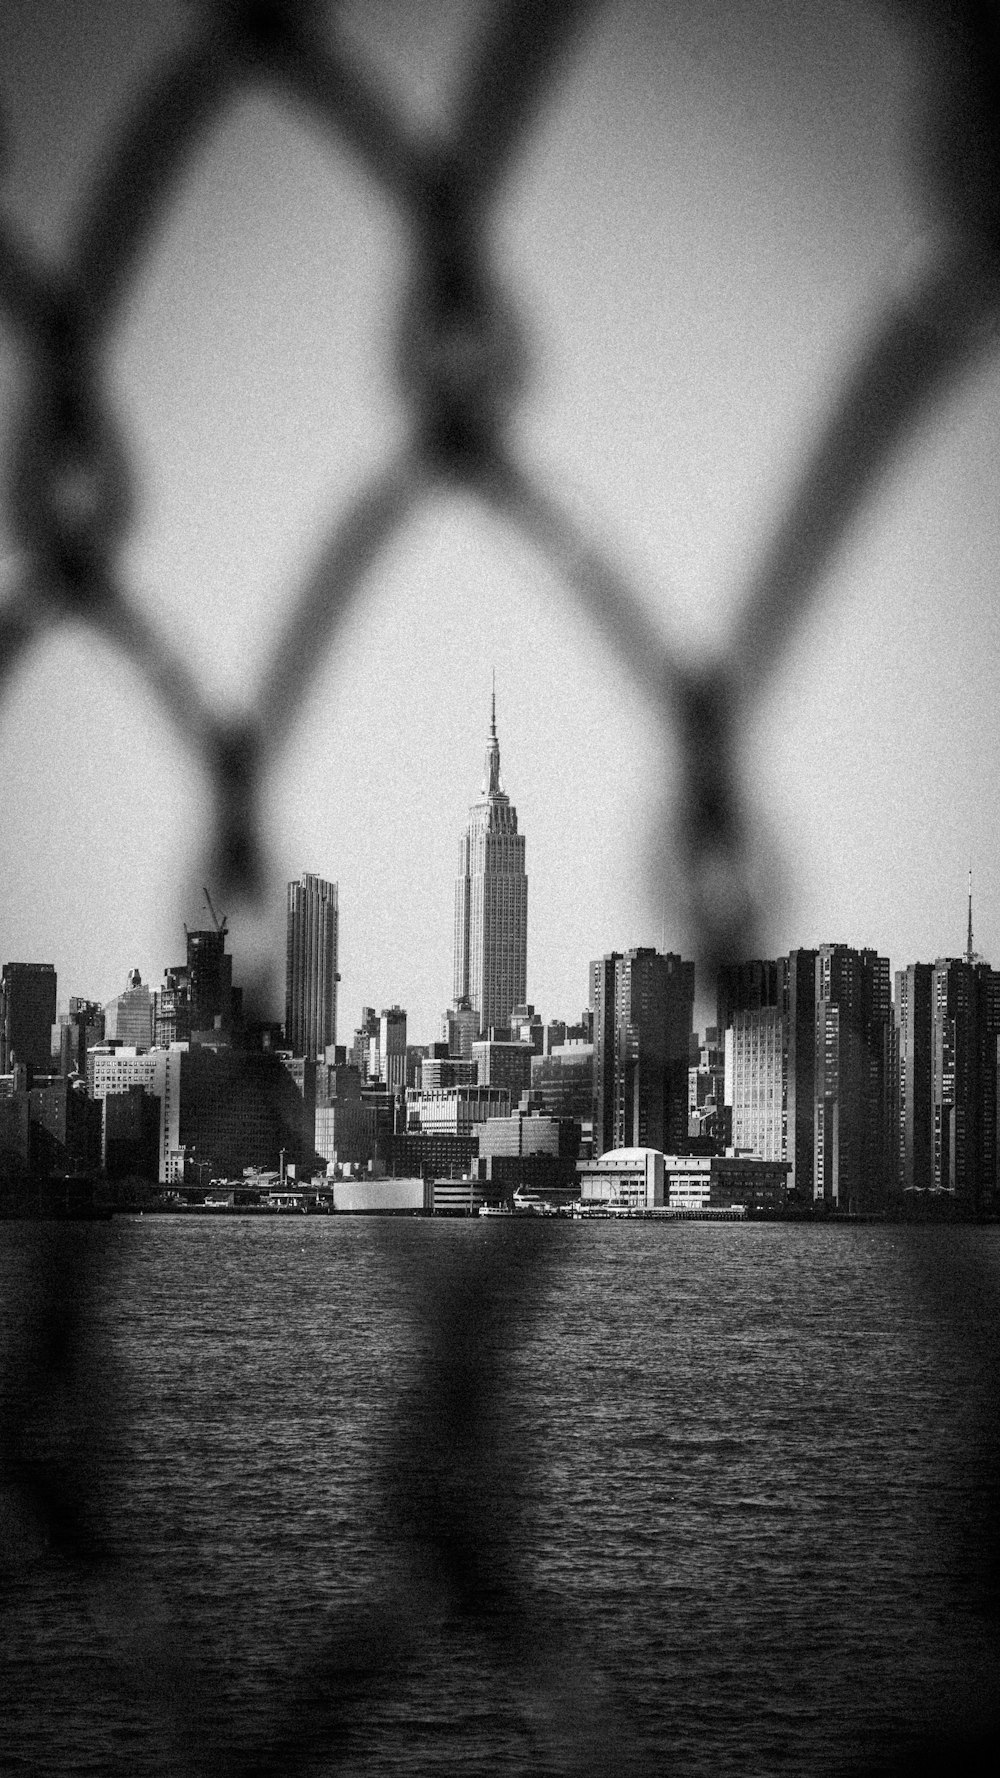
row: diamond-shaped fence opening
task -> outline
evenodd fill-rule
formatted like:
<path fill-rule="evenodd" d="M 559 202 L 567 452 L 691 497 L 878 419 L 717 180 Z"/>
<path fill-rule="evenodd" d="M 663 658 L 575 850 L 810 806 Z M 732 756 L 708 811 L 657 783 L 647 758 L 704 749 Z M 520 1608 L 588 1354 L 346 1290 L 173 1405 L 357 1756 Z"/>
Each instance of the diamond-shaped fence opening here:
<path fill-rule="evenodd" d="M 14 542 L 0 605 L 0 691 L 30 647 L 70 624 L 101 638 L 150 689 L 199 761 L 212 792 L 212 878 L 226 902 L 259 911 L 265 884 L 264 782 L 289 737 L 299 698 L 330 653 L 359 589 L 403 526 L 437 490 L 459 488 L 538 553 L 652 704 L 681 761 L 675 825 L 700 959 L 707 966 L 758 952 L 761 890 L 739 759 L 748 722 L 848 527 L 936 398 L 988 349 L 994 334 L 1000 273 L 1000 61 L 993 8 L 983 5 L 897 9 L 931 35 L 938 85 L 927 104 L 921 151 L 941 226 L 882 304 L 806 454 L 793 492 L 755 556 L 729 636 L 705 665 L 671 644 L 616 554 L 541 485 L 517 450 L 514 419 L 533 372 L 518 292 L 508 288 L 494 266 L 490 233 L 533 121 L 598 7 L 563 0 L 482 8 L 445 126 L 421 127 L 310 0 L 198 5 L 116 119 L 96 176 L 78 198 L 71 244 L 57 265 L 44 261 L 9 219 L 0 221 L 0 310 L 26 392 L 6 463 L 4 514 Z M 235 97 L 259 91 L 311 118 L 332 158 L 362 168 L 404 238 L 408 272 L 391 369 L 407 419 L 404 443 L 330 519 L 311 569 L 289 607 L 251 710 L 237 718 L 217 706 L 161 622 L 132 593 L 123 561 L 133 519 L 135 473 L 106 379 L 106 357 L 159 225 L 208 132 Z M 551 1256 L 526 1234 L 515 1257 L 481 1259 L 429 1283 L 410 1305 L 430 1359 L 386 1440 L 373 1507 L 392 1523 L 402 1554 L 383 1593 L 294 1651 L 275 1651 L 269 1717 L 251 1725 L 237 1770 L 264 1773 L 333 1768 L 357 1758 L 357 1738 L 385 1709 L 426 1625 L 457 1611 L 476 1626 L 488 1661 L 533 1708 L 562 1771 L 634 1770 L 624 1727 L 574 1670 L 566 1625 L 541 1625 L 526 1606 L 518 1559 L 517 1425 L 507 1366 L 546 1284 Z M 198 1770 L 231 1757 L 200 1734 L 210 1673 L 164 1596 L 115 1549 L 106 1498 L 114 1435 L 112 1366 L 89 1313 L 100 1271 L 46 1238 L 23 1241 L 21 1347 L 10 1357 L 4 1406 L 8 1554 L 48 1546 L 81 1577 L 80 1609 L 107 1628 L 123 1693 L 160 1728 L 163 1770 Z M 948 1316 L 948 1290 L 928 1279 L 928 1308 Z M 984 1367 L 995 1356 L 981 1327 Z"/>

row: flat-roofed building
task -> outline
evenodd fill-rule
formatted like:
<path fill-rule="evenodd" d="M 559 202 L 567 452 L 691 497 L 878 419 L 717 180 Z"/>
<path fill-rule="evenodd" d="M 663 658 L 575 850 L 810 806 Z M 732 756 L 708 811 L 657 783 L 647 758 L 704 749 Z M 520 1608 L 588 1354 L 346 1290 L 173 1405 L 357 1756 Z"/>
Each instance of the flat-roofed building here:
<path fill-rule="evenodd" d="M 786 1207 L 789 1195 L 790 1163 L 779 1158 L 765 1159 L 742 1155 L 682 1155 L 664 1155 L 666 1202 L 671 1209 L 693 1211 L 701 1209 L 723 1210 L 736 1207 L 761 1212 L 780 1211 Z"/>
<path fill-rule="evenodd" d="M 531 1070 L 531 1091 L 533 1097 L 550 1116 L 578 1118 L 583 1125 L 592 1122 L 594 1084 L 594 1047 L 592 1043 L 576 1038 L 551 1047 L 545 1055 L 533 1056 Z"/>
<path fill-rule="evenodd" d="M 420 1090 L 426 1092 L 458 1086 L 471 1086 L 477 1084 L 477 1065 L 471 1058 L 430 1056 L 423 1059 L 420 1071 Z"/>
<path fill-rule="evenodd" d="M 238 1179 L 248 1167 L 274 1168 L 284 1151 L 285 1162 L 313 1164 L 314 1119 L 310 1121 L 307 1141 L 303 1131 L 303 1098 L 279 1056 L 273 1053 L 192 1046 L 181 1053 L 178 1139 L 190 1163 L 210 1168 L 210 1175 Z"/>
<path fill-rule="evenodd" d="M 97 1102 L 111 1095 L 124 1094 L 137 1087 L 156 1098 L 160 1106 L 160 1121 L 158 1173 L 160 1183 L 171 1185 L 183 1179 L 184 1151 L 180 1133 L 181 1061 L 188 1048 L 187 1044 L 176 1044 L 167 1049 L 142 1050 L 134 1046 L 97 1046 L 88 1052 L 88 1083 L 90 1095 Z"/>
<path fill-rule="evenodd" d="M 820 945 L 815 962 L 815 1054 L 813 1198 L 842 1209 L 866 1212 L 884 1210 L 894 1169 L 894 1136 L 891 1087 L 892 1031 L 889 961 L 869 949 L 857 950 L 843 944 Z"/>
<path fill-rule="evenodd" d="M 387 1132 L 380 1137 L 378 1144 L 378 1163 L 386 1174 L 397 1176 L 419 1175 L 425 1178 L 466 1176 L 475 1171 L 479 1131 L 486 1126 L 478 1125 L 473 1129 L 458 1133 L 443 1130 L 425 1131 L 411 1129 L 404 1132 Z"/>
<path fill-rule="evenodd" d="M 682 1147 L 688 1135 L 688 1072 L 694 996 L 695 965 L 672 953 L 661 955 L 646 946 L 623 953 L 611 953 L 590 964 L 590 986 L 594 1020 L 594 1145 L 598 1152 L 627 1148 Z"/>
<path fill-rule="evenodd" d="M 510 1115 L 511 1093 L 505 1088 L 473 1085 L 426 1091 L 409 1090 L 407 1094 L 407 1127 L 430 1132 L 468 1133 L 491 1117 Z"/>
<path fill-rule="evenodd" d="M 934 1147 L 934 1099 L 932 1093 L 934 1053 L 934 965 L 915 963 L 896 973 L 894 1005 L 895 1048 L 895 1155 L 897 1184 L 900 1191 L 928 1190 L 931 1184 Z"/>
<path fill-rule="evenodd" d="M 332 1186 L 334 1210 L 339 1213 L 352 1214 L 413 1214 L 426 1213 L 430 1208 L 430 1188 L 421 1177 L 336 1180 Z"/>
<path fill-rule="evenodd" d="M 17 962 L 4 963 L 0 979 L 0 1073 L 8 1074 L 16 1063 L 23 1063 L 41 1073 L 49 1071 L 52 1054 L 52 1028 L 56 1021 L 56 971 L 51 963 Z"/>
<path fill-rule="evenodd" d="M 530 1044 L 534 1054 L 541 1055 L 544 1047 L 545 1029 L 543 1021 L 531 1003 L 513 1007 L 510 1019 L 510 1030 L 512 1039 Z"/>
<path fill-rule="evenodd" d="M 531 1095 L 526 1094 L 517 1110 L 508 1117 L 491 1118 L 479 1128 L 479 1177 L 487 1183 L 490 1196 L 510 1197 L 518 1187 L 546 1190 L 569 1199 L 577 1194 L 576 1163 L 580 1152 L 581 1126 L 578 1120 L 550 1117 L 532 1104 Z"/>
<path fill-rule="evenodd" d="M 317 1155 L 329 1166 L 365 1168 L 374 1162 L 377 1149 L 377 1110 L 358 1099 L 317 1107 L 315 1113 L 314 1144 Z"/>
<path fill-rule="evenodd" d="M 149 1181 L 158 1180 L 159 1165 L 160 1103 L 154 1095 L 137 1085 L 125 1091 L 106 1094 L 99 1108 L 103 1113 L 101 1125 L 101 1151 L 102 1163 L 109 1179 L 120 1179 L 130 1175 Z"/>
<path fill-rule="evenodd" d="M 512 1104 L 518 1104 L 522 1094 L 531 1087 L 534 1051 L 531 1042 L 498 1040 L 487 1038 L 478 1040 L 472 1045 L 472 1056 L 477 1068 L 476 1080 L 479 1087 L 502 1087 L 509 1091 Z"/>
<path fill-rule="evenodd" d="M 86 1081 L 87 1069 L 87 1051 L 93 1045 L 104 1041 L 105 1021 L 103 1009 L 100 1003 L 72 996 L 67 1014 L 60 1015 L 52 1034 L 52 1053 L 59 1058 L 58 1072 L 62 1075 L 76 1074 Z"/>
<path fill-rule="evenodd" d="M 115 1044 L 103 1044 L 90 1047 L 87 1058 L 87 1082 L 89 1095 L 95 1099 L 102 1099 L 109 1093 L 127 1092 L 134 1085 L 152 1092 L 156 1071 L 156 1059 L 162 1052 L 135 1046 Z"/>
<path fill-rule="evenodd" d="M 396 1005 L 382 1010 L 379 1019 L 378 1053 L 379 1057 L 379 1079 L 391 1091 L 404 1091 L 406 1086 L 407 1019 L 406 1010 Z"/>
<path fill-rule="evenodd" d="M 725 1102 L 732 1109 L 731 1145 L 735 1150 L 761 1159 L 782 1160 L 786 1151 L 785 1062 L 787 1046 L 787 1019 L 779 1008 L 762 1006 L 759 1010 L 734 1013 L 725 1037 Z"/>
<path fill-rule="evenodd" d="M 472 1045 L 479 1033 L 479 1022 L 478 1015 L 467 998 L 461 998 L 442 1015 L 442 1037 L 450 1056 L 471 1059 Z"/>
<path fill-rule="evenodd" d="M 339 923 L 339 885 L 307 872 L 287 885 L 285 1038 L 295 1055 L 321 1058 L 327 1046 L 336 1045 Z"/>
<path fill-rule="evenodd" d="M 446 1179 L 433 1179 L 430 1185 L 430 1206 L 433 1215 L 464 1216 L 477 1215 L 483 1200 L 482 1187 L 473 1179 Z"/>
<path fill-rule="evenodd" d="M 595 1159 L 581 1162 L 577 1170 L 582 1204 L 617 1211 L 667 1209 L 688 1213 L 737 1207 L 760 1212 L 783 1211 L 789 1199 L 789 1162 L 768 1161 L 742 1156 L 663 1154 L 656 1150 L 636 1148 L 609 1152 Z"/>
<path fill-rule="evenodd" d="M 665 1206 L 664 1155 L 660 1150 L 643 1147 L 631 1147 L 606 1152 L 598 1157 L 580 1162 L 577 1169 L 581 1200 L 584 1205 L 604 1206 L 610 1209 L 651 1209 Z"/>
<path fill-rule="evenodd" d="M 665 1201 L 669 1208 L 676 1210 L 708 1209 L 712 1201 L 712 1189 L 711 1156 L 682 1156 L 672 1155 L 664 1157 L 665 1187 Z"/>
<path fill-rule="evenodd" d="M 791 1186 L 791 1162 L 780 1158 L 768 1159 L 729 1154 L 711 1157 L 711 1181 L 710 1204 L 719 1210 L 739 1205 L 748 1211 L 775 1212 L 784 1210 L 788 1205 Z"/>

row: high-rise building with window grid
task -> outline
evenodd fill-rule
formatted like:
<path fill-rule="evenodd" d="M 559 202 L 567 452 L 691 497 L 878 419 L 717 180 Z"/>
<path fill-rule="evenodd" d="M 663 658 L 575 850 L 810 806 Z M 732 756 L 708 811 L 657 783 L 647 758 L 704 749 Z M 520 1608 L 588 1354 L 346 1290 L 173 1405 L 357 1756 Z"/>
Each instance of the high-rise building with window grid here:
<path fill-rule="evenodd" d="M 527 889 L 524 836 L 518 833 L 516 810 L 502 787 L 494 692 L 481 798 L 470 810 L 469 821 L 460 846 L 460 867 L 456 884 L 454 1002 L 467 999 L 475 1013 L 479 1032 L 487 1035 L 491 1028 L 508 1027 L 513 1009 L 526 1001 Z"/>
<path fill-rule="evenodd" d="M 594 1054 L 594 1154 L 638 1146 L 677 1154 L 685 1148 L 688 1122 L 688 1066 L 693 1020 L 695 965 L 673 953 L 661 954 L 646 946 L 611 954 L 590 963 L 590 999 L 593 1012 Z"/>
<path fill-rule="evenodd" d="M 294 1055 L 322 1059 L 326 1046 L 336 1044 L 338 933 L 338 885 L 305 872 L 298 881 L 288 883 L 287 900 L 285 1040 Z"/>
<path fill-rule="evenodd" d="M 9 1073 L 16 1063 L 26 1063 L 42 1074 L 50 1070 L 52 1049 L 51 1033 L 56 1017 L 56 973 L 53 964 L 11 961 L 4 964 L 0 978 L 0 1072 Z"/>

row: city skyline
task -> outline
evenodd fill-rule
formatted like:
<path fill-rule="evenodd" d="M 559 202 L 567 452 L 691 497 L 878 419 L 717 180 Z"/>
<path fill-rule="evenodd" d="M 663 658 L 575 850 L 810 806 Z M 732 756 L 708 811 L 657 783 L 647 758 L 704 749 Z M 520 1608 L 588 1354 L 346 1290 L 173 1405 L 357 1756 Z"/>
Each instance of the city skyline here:
<path fill-rule="evenodd" d="M 736 6 L 709 29 L 700 8 L 637 6 L 585 30 L 531 135 L 490 245 L 531 343 L 530 373 L 512 439 L 526 466 L 622 564 L 655 622 L 693 659 L 710 659 L 867 325 L 939 219 L 910 151 L 925 69 L 920 41 L 880 11 L 862 20 L 834 7 L 797 18 Z M 238 968 L 267 953 L 271 1013 L 281 1017 L 283 885 L 307 865 L 341 886 L 344 1028 L 365 1004 L 406 1003 L 414 1036 L 430 1040 L 450 996 L 454 838 L 468 811 L 465 762 L 479 745 L 481 688 L 494 661 L 505 712 L 505 757 L 532 848 L 528 1000 L 569 1017 L 584 1001 L 587 958 L 643 944 L 691 955 L 684 886 L 670 830 L 677 786 L 675 742 L 548 564 L 467 496 L 438 491 L 391 540 L 298 708 L 298 727 L 270 782 L 270 898 L 251 930 L 231 906 Z M 109 406 L 135 464 L 135 515 L 121 571 L 140 609 L 163 624 L 227 713 L 250 705 L 282 616 L 336 513 L 400 443 L 406 428 L 393 371 L 398 308 L 410 269 L 398 226 L 344 156 L 280 104 L 248 97 L 215 124 L 150 247 L 149 262 L 108 357 Z M 768 867 L 765 929 L 754 948 L 773 954 L 835 940 L 874 947 L 898 964 L 962 952 L 965 870 L 976 872 L 978 949 L 1000 955 L 1000 835 L 985 788 L 1000 779 L 992 609 L 1000 523 L 990 483 L 1000 383 L 992 371 L 954 385 L 875 488 L 778 660 L 743 741 L 750 820 Z M 158 980 L 182 920 L 197 926 L 211 811 L 185 743 L 107 641 L 63 627 L 19 663 L 0 711 L 1 947 L 6 957 L 51 959 L 68 991 L 110 999 L 133 967 Z M 82 182 L 149 55 L 189 25 L 183 10 L 134 6 L 10 8 L 3 89 L 12 146 L 3 200 L 33 246 L 54 261 L 72 234 Z M 447 113 L 463 29 L 448 8 L 346 8 L 349 40 L 421 128 Z M 0 532 L 2 587 L 17 582 L 17 539 Z"/>
<path fill-rule="evenodd" d="M 57 987 L 56 1011 L 61 1017 L 75 1005 L 95 1005 L 111 1016 L 114 1010 L 142 997 L 143 1013 L 140 1023 L 151 1025 L 153 1000 L 159 987 L 170 990 L 177 967 L 166 963 L 147 974 L 135 967 L 128 969 L 124 983 L 106 998 L 98 995 L 91 1001 L 79 995 L 76 980 L 78 973 L 70 965 L 66 983 L 48 959 L 2 958 L 4 968 L 54 970 Z M 747 957 L 728 969 L 757 971 L 778 969 L 789 957 L 814 955 L 818 952 L 845 950 L 875 955 L 879 948 L 865 943 L 863 934 L 860 939 L 825 938 L 809 946 L 796 944 L 764 956 Z M 892 982 L 916 968 L 932 972 L 938 966 L 960 963 L 994 968 L 993 960 L 977 947 L 973 952 L 967 944 L 952 951 L 940 949 L 922 958 L 901 958 L 883 955 Z M 701 1035 L 719 1025 L 718 984 L 705 978 L 696 959 L 687 959 L 683 967 L 695 969 L 693 1031 Z M 536 1016 L 544 1023 L 573 1018 L 587 1007 L 594 985 L 595 960 L 589 960 L 585 966 L 581 1003 L 568 1009 L 530 1002 Z M 453 1003 L 432 1016 L 432 1029 L 424 1036 L 409 1032 L 409 1042 L 427 1049 L 441 1040 L 443 1018 L 455 1009 Z M 236 943 L 234 951 L 225 957 L 234 996 L 238 996 L 240 972 L 238 933 L 234 935 L 227 926 L 225 936 Z M 652 944 L 614 946 L 614 954 L 646 953 L 668 957 Z M 188 946 L 217 937 L 214 930 L 184 927 Z M 127 1043 L 156 1041 L 129 1028 L 125 1034 L 108 1033 Z M 296 884 L 286 885 L 286 932 L 282 956 L 287 970 L 287 903 Z M 384 1010 L 409 1016 L 408 1007 L 397 998 Z M 966 901 L 967 934 L 972 928 L 971 894 Z M 376 1011 L 373 1006 L 364 1000 L 358 1009 L 359 1015 Z M 752 1002 L 760 1006 L 772 1004 L 765 996 Z M 302 872 L 299 881 L 322 881 Z M 326 889 L 337 890 L 337 884 L 325 884 Z M 339 1001 L 339 973 L 335 990 Z M 345 1025 L 357 1023 L 348 1017 Z"/>

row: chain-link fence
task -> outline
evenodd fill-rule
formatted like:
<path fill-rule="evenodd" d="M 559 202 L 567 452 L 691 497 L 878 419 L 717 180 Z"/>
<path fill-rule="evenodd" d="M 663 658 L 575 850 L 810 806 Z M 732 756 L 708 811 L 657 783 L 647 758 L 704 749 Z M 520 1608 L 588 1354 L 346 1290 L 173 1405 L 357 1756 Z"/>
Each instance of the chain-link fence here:
<path fill-rule="evenodd" d="M 758 953 L 758 889 L 739 766 L 740 736 L 846 529 L 931 403 L 992 340 L 1000 287 L 1000 48 L 992 5 L 906 9 L 932 37 L 939 84 L 927 109 L 924 154 L 942 225 L 920 264 L 911 267 L 877 317 L 772 529 L 723 652 L 696 669 L 669 645 L 616 559 L 530 476 L 512 443 L 511 422 L 529 374 L 517 299 L 494 272 L 489 233 L 520 145 L 594 7 L 569 0 L 494 5 L 469 51 L 450 127 L 422 134 L 363 72 L 312 0 L 222 0 L 193 9 L 183 41 L 132 99 L 77 210 L 73 244 L 56 271 L 44 264 L 9 220 L 0 222 L 0 303 L 28 388 L 6 472 L 6 512 L 19 552 L 0 613 L 3 686 L 30 645 L 71 623 L 103 638 L 152 689 L 204 768 L 214 796 L 212 878 L 229 904 L 252 910 L 263 896 L 263 787 L 309 679 L 318 671 L 363 580 L 407 520 L 437 487 L 461 488 L 537 548 L 651 699 L 682 760 L 677 826 L 702 965 Z M 105 379 L 104 355 L 181 174 L 233 93 L 258 88 L 305 108 L 323 127 L 332 154 L 359 162 L 393 209 L 409 245 L 409 284 L 398 326 L 396 372 L 409 417 L 406 444 L 340 513 L 286 620 L 251 714 L 222 716 L 194 672 L 130 592 L 122 563 L 133 514 L 134 474 Z M 504 1344 L 544 1286 L 543 1249 L 526 1239 L 516 1272 L 482 1261 L 425 1294 L 420 1310 L 429 1360 L 411 1414 L 397 1427 L 384 1478 L 386 1510 L 433 1559 L 414 1563 L 398 1593 L 278 1674 L 270 1731 L 239 1769 L 262 1773 L 337 1766 L 349 1730 L 391 1682 L 389 1655 L 445 1596 L 479 1619 L 493 1660 L 519 1685 L 539 1637 L 518 1596 L 514 1518 L 502 1512 L 497 1449 L 504 1412 Z M 167 1634 L 148 1621 L 139 1581 L 111 1549 L 94 1478 L 100 1471 L 106 1377 L 101 1352 L 79 1335 L 97 1279 L 45 1238 L 24 1247 L 24 1344 L 10 1363 L 4 1414 L 10 1540 L 39 1525 L 64 1558 L 92 1576 L 94 1605 L 121 1623 L 123 1644 L 145 1642 L 140 1687 L 153 1718 L 177 1721 L 196 1682 Z M 589 1721 L 586 1747 L 575 1744 L 580 1702 L 567 1688 L 553 1706 L 574 1770 L 611 1771 L 627 1760 L 619 1726 Z M 203 1748 L 186 1748 L 192 1770 L 213 1759 Z"/>

